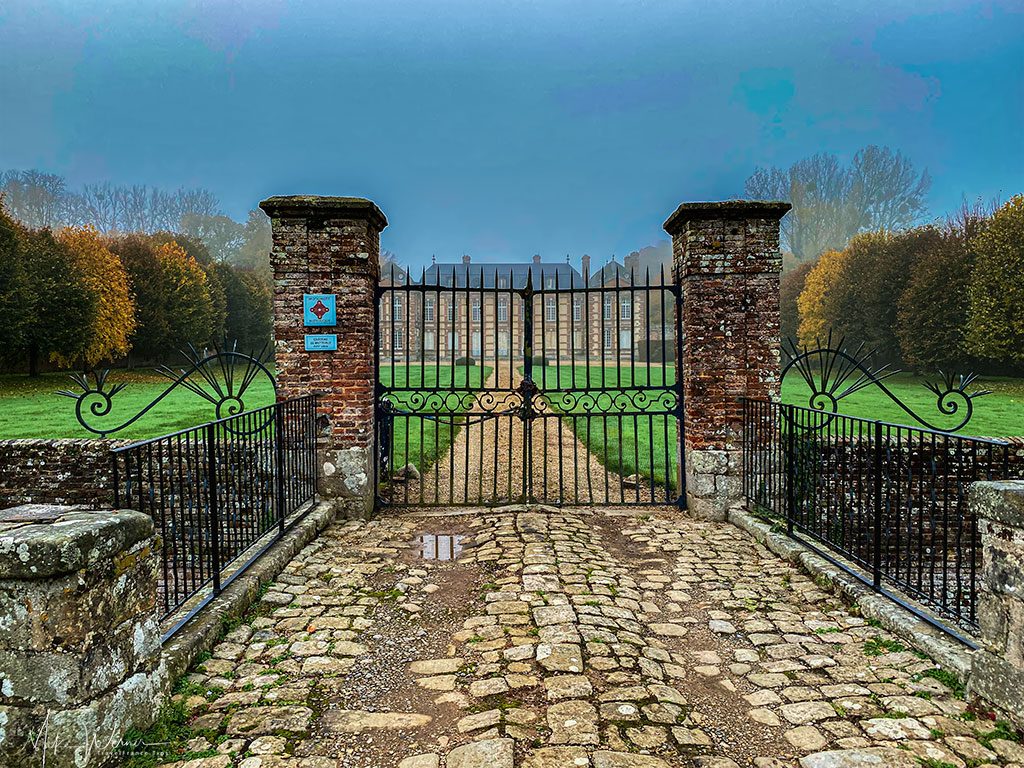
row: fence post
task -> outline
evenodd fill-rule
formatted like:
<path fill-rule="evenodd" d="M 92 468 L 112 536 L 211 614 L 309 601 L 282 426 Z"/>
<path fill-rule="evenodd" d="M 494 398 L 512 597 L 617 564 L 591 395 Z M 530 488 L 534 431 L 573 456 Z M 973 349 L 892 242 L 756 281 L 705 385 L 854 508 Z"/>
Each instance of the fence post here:
<path fill-rule="evenodd" d="M 272 406 L 274 410 L 275 477 L 276 501 L 279 535 L 283 536 L 285 529 L 286 501 L 285 494 L 285 470 L 283 437 L 284 427 L 284 421 L 282 413 L 283 403 L 278 403 Z"/>
<path fill-rule="evenodd" d="M 523 356 L 524 364 L 524 375 L 520 388 L 522 400 L 522 415 L 524 442 L 523 471 L 523 493 L 527 502 L 533 502 L 532 442 L 533 408 L 532 398 L 534 390 L 533 383 L 534 329 L 534 295 L 532 267 L 528 269 L 527 280 L 522 293 L 523 306 L 524 342 Z"/>
<path fill-rule="evenodd" d="M 215 445 L 216 439 L 216 426 L 212 422 L 206 425 L 205 445 L 207 453 L 207 480 L 209 511 L 211 562 L 214 595 L 221 591 L 220 535 L 219 504 L 217 478 L 217 465 Z"/>
<path fill-rule="evenodd" d="M 795 423 L 795 408 L 792 404 L 783 406 L 785 415 L 786 433 L 785 475 L 786 481 L 786 514 L 787 534 L 792 536 L 796 511 L 796 474 Z"/>
<path fill-rule="evenodd" d="M 882 547 L 882 491 L 883 487 L 882 478 L 883 467 L 882 454 L 882 438 L 883 426 L 880 421 L 874 421 L 873 469 L 874 477 L 873 489 L 874 493 L 873 516 L 873 543 L 872 566 L 873 586 L 875 590 L 881 589 L 882 565 L 881 551 Z"/>

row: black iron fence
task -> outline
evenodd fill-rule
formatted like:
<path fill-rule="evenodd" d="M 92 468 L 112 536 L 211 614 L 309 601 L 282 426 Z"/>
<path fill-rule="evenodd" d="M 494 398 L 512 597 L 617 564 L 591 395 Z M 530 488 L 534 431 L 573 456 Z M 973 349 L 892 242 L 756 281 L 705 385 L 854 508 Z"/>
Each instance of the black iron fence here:
<path fill-rule="evenodd" d="M 291 399 L 185 430 L 114 449 L 113 464 L 115 507 L 136 509 L 152 516 L 162 541 L 159 595 L 163 620 L 183 612 L 167 635 L 171 635 L 258 557 L 312 507 L 316 483 L 316 395 Z"/>
<path fill-rule="evenodd" d="M 977 628 L 977 584 L 981 552 L 977 521 L 967 505 L 967 488 L 977 480 L 1002 479 L 1007 476 L 1008 447 L 1004 442 L 858 418 L 769 401 L 747 400 L 744 404 L 744 493 L 749 508 L 775 519 L 786 531 L 880 592 L 891 586 L 928 610 L 922 611 L 897 595 L 887 594 L 942 628 L 959 635 L 957 629 L 942 622 L 947 620 L 970 632 Z"/>
<path fill-rule="evenodd" d="M 378 502 L 383 505 L 491 505 L 522 501 L 556 504 L 680 504 L 683 498 L 680 446 L 682 396 L 675 369 L 679 349 L 680 289 L 664 275 L 639 274 L 614 266 L 584 277 L 566 263 L 483 268 L 466 264 L 435 266 L 416 279 L 397 269 L 385 275 L 378 293 L 378 396 L 377 400 Z"/>

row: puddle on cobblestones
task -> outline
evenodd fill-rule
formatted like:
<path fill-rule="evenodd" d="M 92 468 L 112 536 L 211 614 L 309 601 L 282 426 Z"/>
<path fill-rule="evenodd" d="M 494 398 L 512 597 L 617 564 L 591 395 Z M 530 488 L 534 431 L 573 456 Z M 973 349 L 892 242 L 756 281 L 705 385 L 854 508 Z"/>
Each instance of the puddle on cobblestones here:
<path fill-rule="evenodd" d="M 462 552 L 462 543 L 464 536 L 460 534 L 422 534 L 419 539 L 420 557 L 425 560 L 448 561 L 456 560 Z"/>

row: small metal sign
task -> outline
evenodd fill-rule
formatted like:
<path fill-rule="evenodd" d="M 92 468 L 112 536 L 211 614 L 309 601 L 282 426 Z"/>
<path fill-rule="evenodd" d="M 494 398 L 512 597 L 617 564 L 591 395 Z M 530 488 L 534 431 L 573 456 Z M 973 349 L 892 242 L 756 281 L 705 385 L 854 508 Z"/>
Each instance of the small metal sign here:
<path fill-rule="evenodd" d="M 304 326 L 333 326 L 337 325 L 336 304 L 336 296 L 332 294 L 304 294 L 303 298 L 304 314 Z"/>
<path fill-rule="evenodd" d="M 337 351 L 337 334 L 307 334 L 305 337 L 305 351 Z"/>

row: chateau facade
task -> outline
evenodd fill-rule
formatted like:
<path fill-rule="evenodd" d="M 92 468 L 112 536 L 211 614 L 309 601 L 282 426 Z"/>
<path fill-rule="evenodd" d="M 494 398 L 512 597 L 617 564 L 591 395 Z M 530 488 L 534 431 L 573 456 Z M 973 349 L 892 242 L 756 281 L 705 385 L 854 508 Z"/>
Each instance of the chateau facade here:
<path fill-rule="evenodd" d="M 525 349 L 526 301 L 521 293 L 530 279 L 534 293 L 532 354 L 552 362 L 646 359 L 653 346 L 662 354 L 662 340 L 673 338 L 673 314 L 658 311 L 664 291 L 659 286 L 652 289 L 626 264 L 613 260 L 591 275 L 588 256 L 582 257 L 582 272 L 567 263 L 544 262 L 536 255 L 532 262 L 472 264 L 470 256 L 464 256 L 461 263 L 435 263 L 415 281 L 405 269 L 386 267 L 380 279 L 384 292 L 379 311 L 379 340 L 381 361 L 455 361 L 463 357 L 483 361 L 522 356 Z"/>

